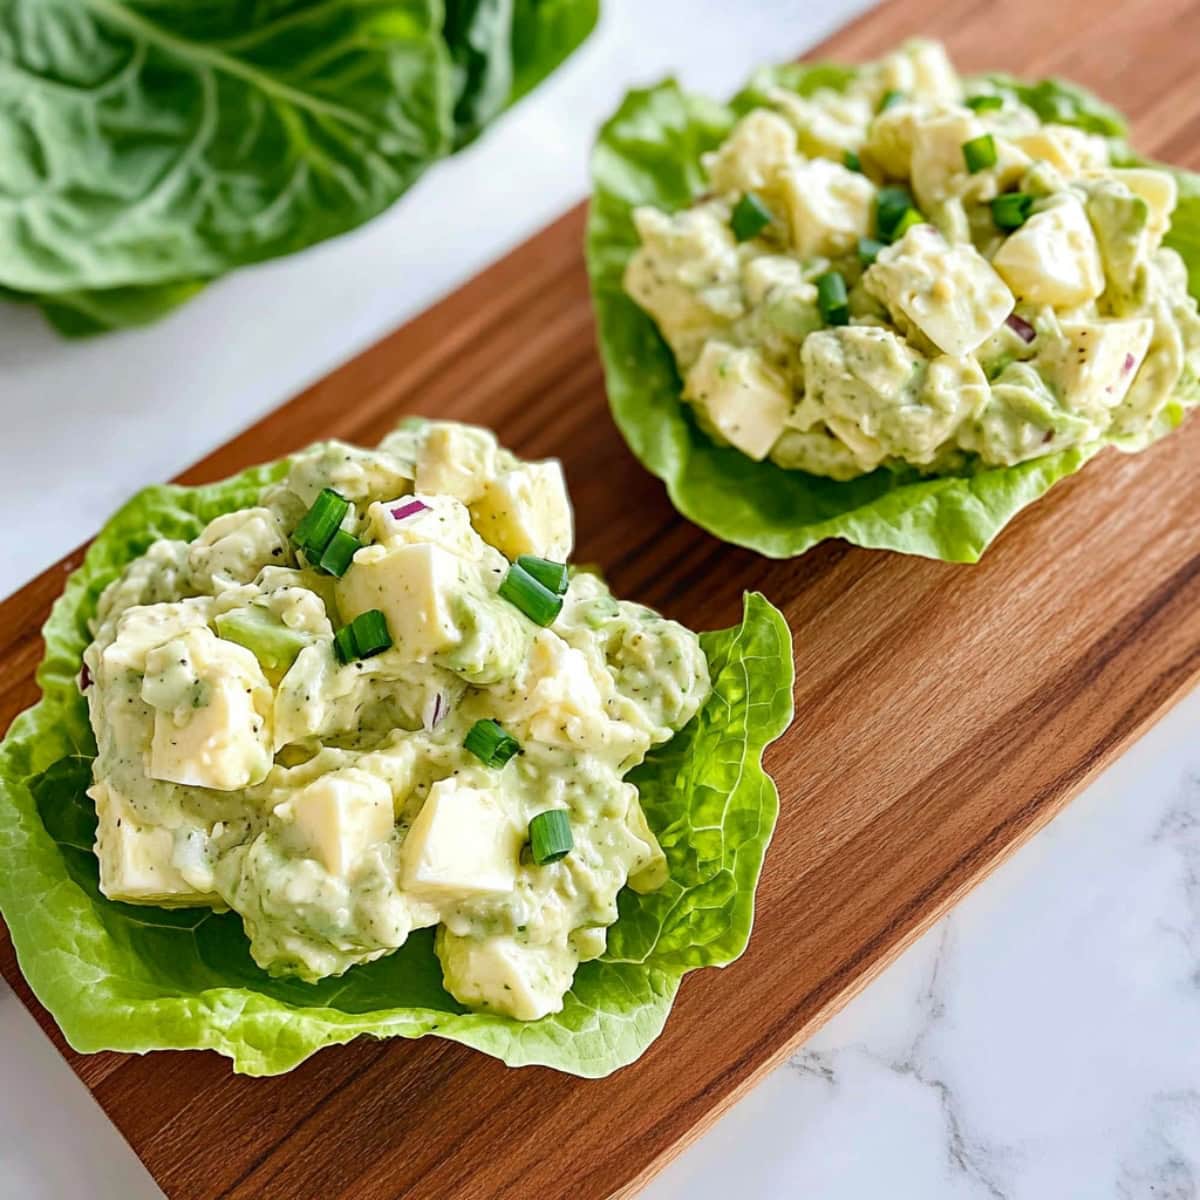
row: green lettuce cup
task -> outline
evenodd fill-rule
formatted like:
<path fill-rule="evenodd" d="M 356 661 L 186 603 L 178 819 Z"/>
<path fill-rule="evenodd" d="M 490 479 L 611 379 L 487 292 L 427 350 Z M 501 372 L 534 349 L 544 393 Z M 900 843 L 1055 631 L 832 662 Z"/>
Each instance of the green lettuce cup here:
<path fill-rule="evenodd" d="M 646 896 L 624 889 L 605 955 L 580 967 L 562 1012 L 530 1023 L 465 1009 L 444 990 L 431 928 L 414 933 L 397 953 L 316 984 L 271 977 L 254 964 L 239 916 L 199 908 L 169 910 L 110 901 L 98 890 L 94 805 L 87 796 L 95 745 L 78 678 L 92 618 L 102 589 L 157 538 L 194 538 L 213 516 L 249 506 L 288 470 L 286 459 L 202 488 L 151 487 L 138 494 L 107 523 L 70 579 L 44 628 L 46 654 L 38 672 L 42 701 L 16 719 L 0 747 L 0 908 L 29 986 L 77 1050 L 213 1049 L 230 1058 L 236 1071 L 257 1076 L 286 1072 L 319 1049 L 358 1037 L 444 1037 L 476 1048 L 513 1066 L 538 1064 L 590 1078 L 604 1075 L 636 1059 L 660 1033 L 684 974 L 696 968 L 729 964 L 743 952 L 753 919 L 755 889 L 778 810 L 777 788 L 762 768 L 763 750 L 786 729 L 792 715 L 792 642 L 783 616 L 758 593 L 746 594 L 742 623 L 734 628 L 700 635 L 712 677 L 713 692 L 695 719 L 630 774 L 669 863 L 669 881 Z"/>
<path fill-rule="evenodd" d="M 883 467 L 844 482 L 753 460 L 731 446 L 718 444 L 702 430 L 682 397 L 683 386 L 674 355 L 652 318 L 623 289 L 623 274 L 639 243 L 632 212 L 643 205 L 670 213 L 687 207 L 710 186 L 700 158 L 720 145 L 744 113 L 765 103 L 768 90 L 781 88 L 803 97 L 822 89 L 843 90 L 856 75 L 856 68 L 826 64 L 797 64 L 763 70 L 727 105 L 684 92 L 674 80 L 629 93 L 615 115 L 602 127 L 592 157 L 593 196 L 587 224 L 586 253 L 610 407 L 620 431 L 641 464 L 663 481 L 678 512 L 718 538 L 778 559 L 798 555 L 826 538 L 842 538 L 853 544 L 958 562 L 974 562 L 1017 512 L 1043 495 L 1055 482 L 1077 471 L 1109 445 L 1135 451 L 1178 425 L 1200 394 L 1190 377 L 1146 436 L 1136 440 L 1099 439 L 1007 467 L 964 466 L 935 475 Z M 1107 137 L 1114 166 L 1145 165 L 1125 143 L 1126 125 L 1115 111 L 1082 89 L 1054 80 L 1027 85 L 1005 76 L 988 76 L 988 90 L 1014 96 L 1044 119 Z M 1172 169 L 1180 194 L 1164 244 L 1180 253 L 1188 270 L 1190 293 L 1200 298 L 1200 176 Z"/>

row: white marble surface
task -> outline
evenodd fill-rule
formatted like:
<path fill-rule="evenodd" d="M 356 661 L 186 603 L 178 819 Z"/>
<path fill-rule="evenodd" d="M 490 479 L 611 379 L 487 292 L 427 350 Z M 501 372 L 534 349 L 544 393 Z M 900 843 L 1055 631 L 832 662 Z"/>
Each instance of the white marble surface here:
<path fill-rule="evenodd" d="M 1200 1194 L 1200 748 L 1200 695 L 1194 691 L 1048 827 L 987 880 L 784 1065 L 744 1099 L 644 1192 L 645 1200 L 716 1200 L 788 1197 L 836 1200 L 1191 1200 Z"/>
<path fill-rule="evenodd" d="M 1200 1184 L 1200 755 L 1200 694 L 1190 698 L 1054 823 L 649 1187 L 650 1200 L 782 1197 L 939 1200 L 975 1197 L 1192 1200 Z M 587 136 L 627 86 L 674 70 L 699 89 L 731 91 L 755 62 L 796 52 L 867 2 L 606 0 L 607 17 L 597 37 L 565 70 L 468 153 L 434 172 L 392 212 L 356 234 L 283 262 L 244 272 L 151 330 L 72 345 L 57 340 L 28 312 L 3 308 L 0 467 L 11 494 L 37 493 L 43 502 L 0 525 L 0 595 L 10 591 L 91 533 L 106 513 L 139 485 L 171 475 L 555 216 L 585 190 Z M 0 1200 L 156 1200 L 158 1190 L 10 992 L 0 982 Z"/>

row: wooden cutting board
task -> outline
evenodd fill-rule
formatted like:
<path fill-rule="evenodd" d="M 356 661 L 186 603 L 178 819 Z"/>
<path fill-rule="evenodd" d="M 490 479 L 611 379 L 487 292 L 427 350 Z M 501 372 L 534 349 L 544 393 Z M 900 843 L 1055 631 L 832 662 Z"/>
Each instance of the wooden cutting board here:
<path fill-rule="evenodd" d="M 211 480 L 328 435 L 372 443 L 410 410 L 490 424 L 523 456 L 561 455 L 577 507 L 581 558 L 604 564 L 618 593 L 650 603 L 698 629 L 735 622 L 743 588 L 759 588 L 786 611 L 796 637 L 796 725 L 767 757 L 783 797 L 778 832 L 767 858 L 751 947 L 735 966 L 689 975 L 664 1034 L 639 1063 L 603 1081 L 586 1082 L 541 1069 L 512 1070 L 448 1042 L 363 1042 L 322 1052 L 286 1078 L 239 1079 L 215 1053 L 76 1056 L 22 984 L 7 937 L 0 930 L 0 966 L 172 1200 L 381 1200 L 395 1196 L 465 1200 L 627 1197 L 854 994 L 1178 699 L 1200 671 L 1200 417 L 1142 456 L 1106 454 L 1017 519 L 978 566 L 956 566 L 827 544 L 796 561 L 773 563 L 721 544 L 681 521 L 623 445 L 606 413 L 581 252 L 584 211 L 578 207 L 469 284 L 186 472 L 184 482 Z M 914 0 L 883 6 L 834 36 L 812 56 L 864 60 L 917 32 L 944 38 L 961 68 L 1064 75 L 1091 86 L 1129 113 L 1145 152 L 1200 167 L 1200 84 L 1194 70 L 1200 0 L 1102 4 L 1037 0 Z M 37 631 L 78 552 L 0 605 L 0 730 L 37 695 L 31 678 L 42 649 Z"/>

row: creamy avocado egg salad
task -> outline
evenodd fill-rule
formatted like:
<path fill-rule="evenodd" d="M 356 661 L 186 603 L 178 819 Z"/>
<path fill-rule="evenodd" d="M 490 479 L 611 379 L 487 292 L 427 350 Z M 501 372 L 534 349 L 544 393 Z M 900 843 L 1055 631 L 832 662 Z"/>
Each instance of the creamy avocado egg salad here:
<path fill-rule="evenodd" d="M 209 489 L 151 488 L 109 522 L 48 624 L 43 704 L 18 719 L 0 751 L 0 904 L 33 987 L 81 1049 L 214 1046 L 254 1074 L 285 1070 L 322 1045 L 356 1036 L 443 1034 L 517 1063 L 541 1062 L 585 1074 L 603 1074 L 640 1053 L 661 1027 L 683 972 L 737 957 L 748 935 L 754 888 L 777 802 L 760 755 L 790 719 L 791 644 L 779 613 L 751 595 L 740 628 L 701 636 L 643 606 L 614 598 L 599 575 L 572 566 L 573 516 L 559 464 L 518 460 L 488 430 L 440 421 L 410 421 L 372 450 L 331 441 Z"/>
<path fill-rule="evenodd" d="M 1108 443 L 1137 450 L 1171 427 L 1200 399 L 1200 320 L 1179 246 L 1198 227 L 1195 179 L 1133 159 L 1114 115 L 1084 94 L 1059 84 L 1024 85 L 999 77 L 961 80 L 938 45 L 916 41 L 864 68 L 796 67 L 764 72 L 727 109 L 689 98 L 671 84 L 632 95 L 602 133 L 593 163 L 597 192 L 590 219 L 589 258 L 614 413 L 638 454 L 663 478 L 683 512 L 719 534 L 773 554 L 795 553 L 826 535 L 950 558 L 973 559 L 1014 511 Z"/>
<path fill-rule="evenodd" d="M 579 963 L 602 954 L 622 886 L 651 891 L 666 881 L 665 857 L 625 774 L 691 720 L 709 693 L 708 666 L 695 634 L 641 606 L 615 600 L 597 575 L 567 572 L 573 541 L 571 509 L 558 463 L 520 463 L 483 430 L 435 422 L 396 432 L 372 452 L 327 442 L 296 456 L 288 476 L 255 506 L 217 516 L 193 541 L 158 541 L 100 595 L 94 641 L 83 654 L 98 752 L 94 767 L 100 888 L 109 898 L 142 904 L 225 907 L 242 916 L 254 960 L 268 972 L 316 981 L 399 949 L 414 928 L 435 927 L 447 991 L 465 1005 L 531 1020 L 559 1010 Z"/>

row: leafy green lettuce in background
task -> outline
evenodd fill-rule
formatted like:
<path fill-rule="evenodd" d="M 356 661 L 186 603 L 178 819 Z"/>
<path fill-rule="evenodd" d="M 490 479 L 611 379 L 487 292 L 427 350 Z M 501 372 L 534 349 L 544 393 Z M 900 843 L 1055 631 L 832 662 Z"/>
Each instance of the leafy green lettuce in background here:
<path fill-rule="evenodd" d="M 589 35 L 598 17 L 599 0 L 283 0 L 266 6 L 232 0 L 11 0 L 0 13 L 0 295 L 37 303 L 61 333 L 79 336 L 156 320 L 234 268 L 297 251 L 358 226 L 391 205 L 429 165 L 471 141 L 502 111 L 538 84 Z"/>
<path fill-rule="evenodd" d="M 1062 478 L 1075 472 L 1106 446 L 1102 441 L 1005 468 L 989 468 L 935 477 L 884 469 L 844 483 L 752 460 L 731 447 L 717 445 L 702 432 L 681 400 L 682 386 L 673 356 L 651 319 L 622 289 L 622 275 L 638 243 L 631 210 L 645 204 L 669 211 L 686 207 L 708 187 L 699 158 L 725 138 L 740 114 L 766 102 L 767 89 L 780 85 L 805 96 L 821 88 L 845 88 L 855 69 L 828 64 L 793 64 L 761 71 L 728 106 L 683 92 L 674 81 L 630 93 L 599 135 L 592 162 L 594 192 L 588 219 L 587 258 L 610 404 L 615 420 L 637 458 L 663 482 L 680 513 L 719 538 L 780 558 L 797 555 L 826 538 L 839 537 L 858 545 L 963 562 L 975 562 L 1008 521 Z M 997 88 L 1010 90 L 1046 120 L 1072 124 L 1110 138 L 1116 159 L 1130 166 L 1138 161 L 1125 142 L 1126 127 L 1118 113 L 1082 89 L 1054 80 L 1025 84 L 1004 76 L 991 76 Z M 1175 170 L 1181 196 L 1166 243 L 1184 256 L 1193 294 L 1200 296 L 1200 177 Z M 1160 434 L 1183 419 L 1181 406 L 1172 406 Z"/>
<path fill-rule="evenodd" d="M 580 967 L 562 1013 L 530 1023 L 465 1010 L 443 988 L 431 930 L 415 932 L 397 953 L 316 985 L 269 977 L 252 962 L 239 917 L 203 909 L 169 910 L 111 902 L 98 891 L 94 807 L 86 795 L 95 748 L 84 702 L 76 682 L 96 601 L 104 586 L 158 537 L 192 539 L 214 515 L 254 504 L 264 486 L 287 471 L 283 461 L 202 488 L 153 487 L 137 495 L 106 525 L 69 581 L 44 630 L 46 655 L 38 674 L 44 698 L 16 720 L 0 747 L 0 912 L 9 927 L 21 968 L 35 993 L 79 1051 L 211 1048 L 232 1058 L 237 1071 L 258 1075 L 285 1072 L 320 1048 L 366 1034 L 383 1037 L 436 1034 L 477 1048 L 512 1065 L 541 1064 L 585 1076 L 602 1076 L 638 1057 L 661 1031 L 684 972 L 698 967 L 727 964 L 740 955 L 750 933 L 757 879 L 778 812 L 777 791 L 761 765 L 763 749 L 787 727 L 792 713 L 792 643 L 784 618 L 759 594 L 747 594 L 741 626 L 702 635 L 714 691 L 696 719 L 630 775 L 669 861 L 670 881 L 655 894 L 623 892 L 605 956 Z"/>

